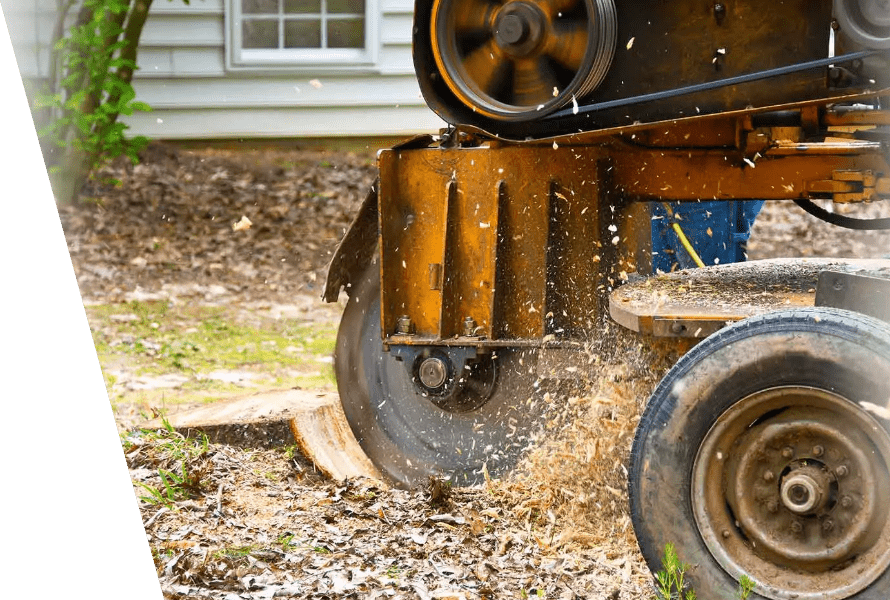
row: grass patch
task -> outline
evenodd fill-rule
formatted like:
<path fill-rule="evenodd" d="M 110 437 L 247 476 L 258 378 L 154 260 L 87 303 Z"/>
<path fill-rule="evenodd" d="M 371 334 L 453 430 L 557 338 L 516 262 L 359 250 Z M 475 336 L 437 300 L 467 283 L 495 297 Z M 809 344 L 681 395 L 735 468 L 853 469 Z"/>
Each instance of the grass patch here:
<path fill-rule="evenodd" d="M 99 359 L 112 401 L 144 404 L 193 402 L 229 396 L 254 389 L 296 387 L 333 390 L 335 386 L 331 357 L 335 346 L 336 323 L 290 319 L 275 319 L 257 314 L 246 314 L 234 308 L 213 306 L 175 305 L 165 301 L 135 302 L 90 306 L 86 309 Z"/>
<path fill-rule="evenodd" d="M 685 577 L 691 566 L 681 561 L 673 544 L 668 543 L 665 547 L 662 559 L 662 569 L 655 574 L 656 588 L 656 595 L 651 600 L 697 600 L 696 594 Z M 748 600 L 755 588 L 755 582 L 743 573 L 741 577 L 734 597 L 739 600 Z"/>
<path fill-rule="evenodd" d="M 197 438 L 187 438 L 176 431 L 165 418 L 162 429 L 155 430 L 143 430 L 122 437 L 122 441 L 124 452 L 131 467 L 137 464 L 155 469 L 158 475 L 159 484 L 154 485 L 143 482 L 136 483 L 146 492 L 139 498 L 147 503 L 161 505 L 172 508 L 177 501 L 201 496 L 204 492 L 205 480 L 211 469 L 207 459 L 209 444 L 208 438 L 202 435 Z"/>
<path fill-rule="evenodd" d="M 256 550 L 256 546 L 249 545 L 247 546 L 239 546 L 219 549 L 213 553 L 214 558 L 220 559 L 223 558 L 235 559 L 247 557 Z"/>

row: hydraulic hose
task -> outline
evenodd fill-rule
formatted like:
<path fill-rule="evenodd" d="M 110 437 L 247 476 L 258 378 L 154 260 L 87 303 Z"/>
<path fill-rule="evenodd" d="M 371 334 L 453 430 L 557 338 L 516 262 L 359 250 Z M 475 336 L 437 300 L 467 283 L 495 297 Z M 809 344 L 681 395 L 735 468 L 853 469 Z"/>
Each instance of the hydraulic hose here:
<path fill-rule="evenodd" d="M 864 231 L 890 230 L 890 218 L 861 219 L 849 217 L 829 212 L 808 199 L 795 199 L 794 202 L 806 212 L 819 219 L 834 225 L 848 229 Z"/>

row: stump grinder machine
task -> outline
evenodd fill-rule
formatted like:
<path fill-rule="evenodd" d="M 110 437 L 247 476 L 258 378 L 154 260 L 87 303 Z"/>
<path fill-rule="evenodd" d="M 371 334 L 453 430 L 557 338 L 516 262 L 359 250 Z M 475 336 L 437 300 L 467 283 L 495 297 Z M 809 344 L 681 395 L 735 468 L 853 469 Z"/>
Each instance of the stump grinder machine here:
<path fill-rule="evenodd" d="M 687 577 L 703 600 L 732 599 L 744 574 L 756 583 L 753 597 L 788 600 L 888 600 L 890 591 L 890 249 L 874 247 L 874 260 L 781 259 L 723 264 L 665 273 L 654 268 L 654 232 L 661 226 L 653 208 L 705 202 L 793 201 L 818 218 L 855 229 L 887 229 L 890 219 L 856 217 L 834 206 L 890 201 L 890 2 L 876 0 L 416 0 L 413 36 L 415 70 L 427 104 L 449 125 L 436 136 L 419 136 L 378 154 L 379 176 L 333 258 L 324 294 L 332 302 L 344 288 L 349 295 L 337 340 L 335 367 L 344 413 L 365 452 L 389 481 L 407 487 L 438 473 L 460 486 L 512 468 L 546 409 L 537 383 L 583 371 L 608 319 L 634 332 L 642 345 L 670 339 L 688 349 L 656 388 L 637 427 L 628 475 L 631 518 L 643 555 L 655 570 L 669 541 L 692 567 Z M 700 223 L 670 223 L 708 231 Z"/>

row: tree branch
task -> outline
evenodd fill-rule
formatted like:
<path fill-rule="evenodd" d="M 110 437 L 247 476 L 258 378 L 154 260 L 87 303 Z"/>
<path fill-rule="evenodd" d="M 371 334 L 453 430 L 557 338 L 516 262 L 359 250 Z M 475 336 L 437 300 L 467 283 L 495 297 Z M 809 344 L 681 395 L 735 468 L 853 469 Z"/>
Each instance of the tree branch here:
<path fill-rule="evenodd" d="M 123 40 L 127 43 L 121 50 L 120 57 L 136 64 L 139 40 L 153 0 L 134 0 L 123 34 Z M 133 75 L 133 68 L 128 65 L 123 65 L 117 69 L 117 76 L 125 83 L 131 83 Z M 118 91 L 109 97 L 109 103 L 114 104 L 120 101 L 122 93 Z M 111 124 L 117 121 L 118 113 L 111 115 Z"/>

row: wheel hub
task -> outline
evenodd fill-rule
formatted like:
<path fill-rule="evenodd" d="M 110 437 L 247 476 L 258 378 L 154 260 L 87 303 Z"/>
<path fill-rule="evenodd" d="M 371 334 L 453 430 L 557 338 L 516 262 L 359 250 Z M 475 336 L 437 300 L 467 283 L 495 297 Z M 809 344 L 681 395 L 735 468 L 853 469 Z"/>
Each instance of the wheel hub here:
<path fill-rule="evenodd" d="M 430 390 L 434 390 L 443 386 L 447 379 L 448 375 L 448 366 L 443 358 L 437 357 L 431 357 L 423 359 L 418 369 L 420 380 L 423 386 Z"/>
<path fill-rule="evenodd" d="M 498 46 L 506 53 L 514 57 L 522 57 L 530 55 L 536 50 L 542 39 L 546 21 L 545 17 L 537 7 L 524 2 L 512 2 L 499 11 L 495 21 L 493 33 Z"/>
<path fill-rule="evenodd" d="M 890 493 L 890 471 L 880 458 L 890 452 L 890 436 L 848 401 L 828 392 L 807 388 L 776 388 L 744 398 L 718 419 L 700 447 L 693 474 L 692 501 L 696 521 L 709 550 L 726 571 L 738 578 L 743 574 L 775 586 L 759 593 L 773 599 L 843 599 L 865 588 L 890 565 Z"/>
<path fill-rule="evenodd" d="M 823 508 L 829 495 L 830 485 L 827 475 L 822 469 L 809 465 L 805 465 L 798 468 L 783 479 L 781 486 L 781 497 L 783 506 L 794 513 L 801 515 L 808 515 L 815 514 Z"/>

